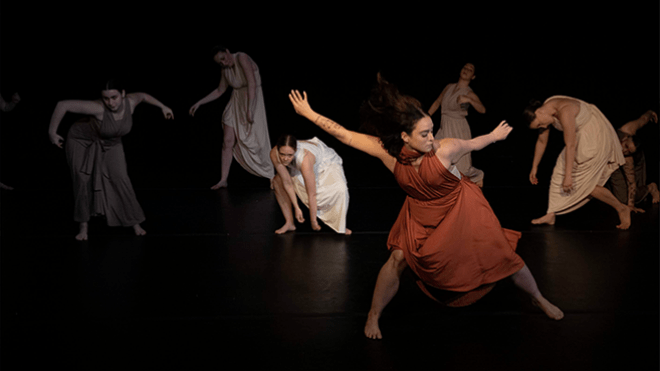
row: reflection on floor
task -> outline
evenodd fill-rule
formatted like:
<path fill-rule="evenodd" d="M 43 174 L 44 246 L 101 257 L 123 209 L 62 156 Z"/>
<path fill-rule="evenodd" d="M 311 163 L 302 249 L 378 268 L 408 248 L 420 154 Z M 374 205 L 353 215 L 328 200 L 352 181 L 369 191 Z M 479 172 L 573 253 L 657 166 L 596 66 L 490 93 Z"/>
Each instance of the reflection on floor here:
<path fill-rule="evenodd" d="M 414 284 L 410 273 L 405 274 L 399 292 L 385 312 L 381 324 L 385 340 L 371 341 L 361 335 L 376 277 L 388 254 L 384 243 L 404 197 L 398 188 L 352 188 L 348 225 L 355 233 L 350 237 L 334 234 L 326 227 L 315 234 L 306 223 L 294 233 L 278 236 L 272 232 L 284 223 L 273 194 L 266 188 L 233 188 L 219 190 L 138 190 L 138 197 L 149 219 L 143 225 L 149 235 L 134 237 L 129 228 L 107 228 L 101 219 L 91 222 L 89 242 L 75 242 L 76 225 L 70 220 L 70 195 L 62 190 L 58 198 L 31 191 L 2 192 L 1 290 L 2 294 L 2 365 L 6 370 L 61 367 L 71 371 L 128 368 L 190 370 L 233 367 L 248 369 L 284 367 L 288 370 L 417 370 L 422 368 L 480 370 L 586 370 L 625 365 L 627 369 L 658 369 L 658 246 L 658 205 L 644 204 L 647 213 L 634 215 L 630 231 L 616 230 L 617 215 L 596 201 L 569 215 L 558 217 L 556 226 L 531 226 L 528 221 L 544 212 L 542 190 L 525 188 L 485 188 L 485 192 L 503 226 L 523 232 L 518 252 L 530 267 L 543 293 L 566 312 L 564 321 L 550 321 L 506 280 L 479 302 L 467 308 L 442 308 L 424 296 Z M 509 200 L 537 200 L 530 203 Z"/>

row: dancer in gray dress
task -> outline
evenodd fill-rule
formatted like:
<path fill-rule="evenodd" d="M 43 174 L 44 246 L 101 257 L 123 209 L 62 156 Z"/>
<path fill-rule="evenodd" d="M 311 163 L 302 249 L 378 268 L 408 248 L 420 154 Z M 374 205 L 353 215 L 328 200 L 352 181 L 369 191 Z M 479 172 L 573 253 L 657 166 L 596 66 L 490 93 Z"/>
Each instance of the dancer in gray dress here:
<path fill-rule="evenodd" d="M 434 139 L 455 138 L 466 140 L 472 139 L 470 128 L 466 119 L 470 105 L 478 112 L 483 114 L 487 111 L 478 97 L 472 90 L 469 85 L 471 81 L 475 78 L 475 68 L 473 64 L 468 63 L 462 68 L 458 83 L 448 84 L 431 106 L 428 113 L 431 117 L 441 106 L 441 115 L 440 128 L 436 134 Z M 473 182 L 482 187 L 484 174 L 483 171 L 472 166 L 471 156 L 469 152 L 456 163 L 456 168 Z"/>
<path fill-rule="evenodd" d="M 128 176 L 121 137 L 129 133 L 132 127 L 132 114 L 138 103 L 145 102 L 161 108 L 165 119 L 173 119 L 173 111 L 147 93 L 134 93 L 128 94 L 115 82 L 111 80 L 106 84 L 101 93 L 103 99 L 94 101 L 66 100 L 58 102 L 51 119 L 49 133 L 51 142 L 63 149 L 64 139 L 56 133 L 60 123 L 67 112 L 89 115 L 71 126 L 68 133 L 65 148 L 73 183 L 74 197 L 74 220 L 80 223 L 76 240 L 88 240 L 88 222 L 91 216 L 105 216 L 108 226 L 119 226 L 132 227 L 137 235 L 143 235 L 147 233 L 140 225 L 145 219 L 144 214 L 136 198 L 132 185 Z"/>

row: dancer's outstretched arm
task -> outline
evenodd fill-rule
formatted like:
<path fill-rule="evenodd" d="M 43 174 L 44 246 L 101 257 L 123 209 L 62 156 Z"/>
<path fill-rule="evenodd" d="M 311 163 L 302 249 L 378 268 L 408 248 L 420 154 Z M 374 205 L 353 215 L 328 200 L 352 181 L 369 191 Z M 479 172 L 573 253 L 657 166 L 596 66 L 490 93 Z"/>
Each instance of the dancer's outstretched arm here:
<path fill-rule="evenodd" d="M 218 88 L 215 89 L 208 94 L 208 95 L 201 99 L 192 106 L 189 111 L 189 115 L 194 117 L 194 115 L 198 108 L 202 105 L 210 102 L 215 100 L 219 98 L 227 91 L 228 85 L 223 75 L 222 76 Z"/>
<path fill-rule="evenodd" d="M 126 96 L 131 100 L 132 104 L 132 111 L 139 103 L 144 102 L 153 105 L 161 109 L 166 120 L 167 119 L 174 119 L 172 110 L 168 107 L 163 104 L 152 96 L 146 93 L 139 92 L 137 93 L 131 93 Z"/>
<path fill-rule="evenodd" d="M 506 121 L 502 121 L 491 133 L 468 140 L 464 140 L 452 138 L 447 138 L 440 140 L 436 154 L 445 167 L 455 164 L 461 157 L 470 152 L 480 150 L 495 142 L 503 140 L 508 136 L 512 129 Z"/>
<path fill-rule="evenodd" d="M 387 152 L 383 147 L 379 139 L 376 137 L 348 130 L 342 126 L 326 117 L 319 114 L 312 110 L 308 102 L 306 92 L 301 93 L 295 89 L 288 95 L 296 112 L 311 121 L 322 129 L 336 138 L 343 143 L 368 154 L 381 160 L 390 171 L 393 171 L 397 160 Z"/>
<path fill-rule="evenodd" d="M 650 121 L 657 123 L 658 121 L 658 115 L 653 111 L 649 110 L 642 115 L 637 119 L 629 122 L 623 125 L 620 130 L 627 134 L 631 136 L 636 135 L 637 131 L 642 128 Z"/>

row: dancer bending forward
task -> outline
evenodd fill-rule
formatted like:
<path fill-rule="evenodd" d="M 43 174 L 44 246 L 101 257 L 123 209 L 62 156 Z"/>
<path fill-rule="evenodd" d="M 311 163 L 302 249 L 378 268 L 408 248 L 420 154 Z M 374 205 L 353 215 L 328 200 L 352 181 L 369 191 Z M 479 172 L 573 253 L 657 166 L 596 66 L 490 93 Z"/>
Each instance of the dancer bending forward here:
<path fill-rule="evenodd" d="M 317 231 L 321 229 L 317 217 L 334 230 L 339 233 L 350 235 L 352 231 L 346 228 L 346 215 L 348 210 L 349 196 L 347 183 L 343 170 L 341 157 L 316 137 L 308 140 L 297 140 L 293 135 L 285 135 L 280 138 L 270 154 L 271 160 L 277 173 L 273 182 L 276 197 L 285 218 L 285 225 L 276 231 L 277 235 L 296 230 L 292 206 L 295 212 L 295 217 L 301 224 L 305 220 L 297 202 L 296 194 L 310 211 L 310 221 L 313 230 Z"/>
<path fill-rule="evenodd" d="M 542 105 L 539 101 L 534 101 L 522 112 L 531 129 L 540 129 L 535 149 L 532 167 L 529 177 L 531 184 L 538 185 L 537 169 L 546 148 L 549 135 L 549 127 L 553 126 L 563 132 L 565 147 L 557 159 L 550 182 L 548 208 L 545 216 L 532 220 L 532 224 L 554 224 L 556 215 L 565 214 L 580 208 L 593 197 L 610 205 L 617 211 L 620 220 L 619 229 L 628 229 L 631 223 L 630 213 L 632 209 L 619 201 L 605 185 L 612 173 L 625 163 L 623 152 L 619 139 L 614 128 L 597 107 L 577 99 L 563 96 L 555 96 L 547 99 Z"/>
<path fill-rule="evenodd" d="M 62 149 L 64 140 L 57 132 L 58 127 L 66 112 L 88 115 L 72 125 L 68 132 L 65 148 L 74 188 L 74 220 L 79 222 L 79 232 L 76 236 L 76 240 L 88 240 L 88 222 L 91 216 L 105 216 L 108 225 L 132 227 L 136 235 L 145 235 L 145 231 L 140 225 L 146 218 L 136 198 L 135 193 L 128 175 L 122 141 L 122 137 L 130 132 L 133 123 L 132 116 L 135 107 L 142 102 L 160 107 L 166 119 L 173 119 L 172 111 L 147 93 L 136 93 L 126 94 L 122 86 L 118 85 L 116 81 L 110 79 L 101 91 L 102 99 L 93 101 L 67 100 L 58 102 L 51 119 L 49 133 L 51 142 Z"/>
<path fill-rule="evenodd" d="M 520 233 L 502 228 L 478 186 L 464 177 L 455 169 L 455 164 L 464 154 L 481 149 L 496 141 L 505 139 L 512 128 L 503 121 L 492 133 L 469 140 L 451 139 L 433 140 L 433 122 L 421 109 L 421 104 L 416 99 L 400 94 L 396 88 L 379 77 L 377 86 L 362 110 L 363 124 L 377 135 L 373 136 L 350 131 L 329 119 L 314 112 L 308 104 L 306 93 L 292 92 L 290 98 L 296 111 L 342 142 L 379 159 L 394 175 L 398 183 L 408 195 L 388 238 L 388 247 L 392 254 L 379 273 L 364 334 L 373 339 L 383 338 L 378 323 L 383 310 L 397 292 L 401 274 L 409 266 L 419 279 L 420 286 L 427 295 L 432 296 L 428 287 L 455 292 L 460 296 L 472 296 L 468 300 L 476 300 L 487 292 L 484 288 L 506 277 L 511 277 L 516 285 L 531 296 L 533 303 L 541 308 L 552 319 L 563 319 L 563 312 L 542 296 L 530 271 L 515 251 Z"/>
<path fill-rule="evenodd" d="M 233 53 L 223 46 L 218 46 L 213 49 L 214 61 L 222 67 L 222 72 L 219 86 L 206 96 L 194 104 L 188 112 L 193 117 L 200 106 L 220 98 L 228 88 L 232 87 L 232 95 L 224 110 L 222 118 L 223 130 L 223 142 L 221 156 L 221 177 L 219 182 L 210 188 L 214 190 L 227 187 L 227 180 L 233 157 L 245 170 L 254 175 L 272 180 L 274 171 L 268 159 L 268 150 L 271 146 L 259 70 L 255 62 L 246 54 L 241 52 Z"/>

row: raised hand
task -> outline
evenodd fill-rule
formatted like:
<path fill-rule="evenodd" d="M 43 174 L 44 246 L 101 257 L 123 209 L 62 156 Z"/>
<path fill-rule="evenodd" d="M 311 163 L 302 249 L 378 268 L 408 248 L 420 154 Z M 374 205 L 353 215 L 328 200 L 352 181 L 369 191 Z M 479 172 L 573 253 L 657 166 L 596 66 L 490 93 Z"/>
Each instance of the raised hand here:
<path fill-rule="evenodd" d="M 290 100 L 292 103 L 295 111 L 300 115 L 309 118 L 309 116 L 313 111 L 310 106 L 307 99 L 307 94 L 303 91 L 302 96 L 298 90 L 292 90 L 289 96 Z"/>
<path fill-rule="evenodd" d="M 506 139 L 506 138 L 513 129 L 507 122 L 503 120 L 491 133 L 492 134 L 495 141 L 500 141 Z"/>

